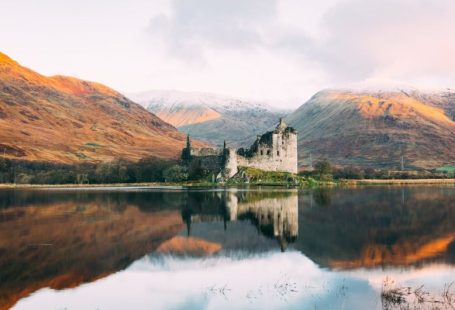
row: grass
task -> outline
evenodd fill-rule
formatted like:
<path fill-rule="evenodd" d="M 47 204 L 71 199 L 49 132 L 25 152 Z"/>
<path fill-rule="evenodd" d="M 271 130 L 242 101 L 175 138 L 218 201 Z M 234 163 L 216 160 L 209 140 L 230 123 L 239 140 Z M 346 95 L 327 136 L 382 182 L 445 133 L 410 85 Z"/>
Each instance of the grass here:
<path fill-rule="evenodd" d="M 455 294 L 452 290 L 453 282 L 445 284 L 441 295 L 433 294 L 426 290 L 423 285 L 416 288 L 405 286 L 402 287 L 396 286 L 395 281 L 387 277 L 383 282 L 381 293 L 382 308 L 385 310 L 398 309 L 455 309 Z"/>
<path fill-rule="evenodd" d="M 293 187 L 314 187 L 326 185 L 334 185 L 335 183 L 331 181 L 321 181 L 308 176 L 300 176 L 289 172 L 269 171 L 264 171 L 259 169 L 248 167 L 239 167 L 239 173 L 234 177 L 227 181 L 227 185 L 243 185 L 247 184 L 252 185 L 268 186 Z"/>
<path fill-rule="evenodd" d="M 425 184 L 429 185 L 434 184 L 455 184 L 455 179 L 447 179 L 371 179 L 349 180 L 343 180 L 342 183 L 346 185 L 395 185 L 416 184 Z"/>
<path fill-rule="evenodd" d="M 97 148 L 104 147 L 101 145 L 93 142 L 92 142 L 85 143 L 85 147 L 86 146 Z"/>
<path fill-rule="evenodd" d="M 90 157 L 80 152 L 74 154 L 76 155 L 76 156 L 81 159 L 90 159 Z"/>
<path fill-rule="evenodd" d="M 455 165 L 446 165 L 448 166 L 444 166 L 436 169 L 436 171 L 446 173 L 455 173 Z"/>

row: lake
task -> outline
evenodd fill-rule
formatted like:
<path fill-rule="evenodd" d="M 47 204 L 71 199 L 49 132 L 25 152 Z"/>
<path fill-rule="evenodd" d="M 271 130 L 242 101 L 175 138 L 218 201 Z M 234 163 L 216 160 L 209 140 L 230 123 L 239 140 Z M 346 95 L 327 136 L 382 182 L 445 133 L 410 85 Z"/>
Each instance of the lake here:
<path fill-rule="evenodd" d="M 372 186 L 371 187 L 295 190 L 265 188 L 220 190 L 169 188 L 30 189 L 0 190 L 0 309 L 336 309 L 452 309 L 455 305 L 455 290 L 451 285 L 455 278 L 455 186 Z"/>

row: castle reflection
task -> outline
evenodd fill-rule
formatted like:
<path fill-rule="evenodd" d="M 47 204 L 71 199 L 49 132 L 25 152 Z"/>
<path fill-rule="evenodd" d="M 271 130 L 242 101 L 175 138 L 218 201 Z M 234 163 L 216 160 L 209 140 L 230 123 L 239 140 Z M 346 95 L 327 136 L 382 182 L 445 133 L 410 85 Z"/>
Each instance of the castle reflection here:
<path fill-rule="evenodd" d="M 297 191 L 260 193 L 254 192 L 241 192 L 236 191 L 218 192 L 214 192 L 208 204 L 204 203 L 204 199 L 189 200 L 182 210 L 182 217 L 187 227 L 187 235 L 191 236 L 191 224 L 204 222 L 208 223 L 213 222 L 218 222 L 223 223 L 223 229 L 227 232 L 228 222 L 241 221 L 249 221 L 257 227 L 257 230 L 267 237 L 276 239 L 280 245 L 281 251 L 285 251 L 288 245 L 296 240 L 298 233 L 298 195 Z"/>

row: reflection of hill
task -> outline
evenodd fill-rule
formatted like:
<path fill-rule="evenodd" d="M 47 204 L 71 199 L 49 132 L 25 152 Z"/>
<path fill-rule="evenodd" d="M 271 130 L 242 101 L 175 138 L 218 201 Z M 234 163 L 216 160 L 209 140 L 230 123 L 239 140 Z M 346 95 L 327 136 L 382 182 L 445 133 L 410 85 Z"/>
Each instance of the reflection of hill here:
<path fill-rule="evenodd" d="M 295 191 L 101 191 L 84 192 L 78 191 L 0 191 L 0 309 L 8 308 L 21 298 L 43 287 L 66 288 L 92 281 L 123 269 L 138 258 L 152 252 L 188 255 L 208 255 L 219 252 L 240 251 L 258 252 L 277 248 L 277 240 L 283 249 L 289 244 L 320 265 L 337 268 L 353 268 L 363 266 L 400 265 L 417 265 L 430 260 L 455 261 L 455 189 L 448 187 L 418 187 L 400 188 L 369 187 L 361 189 L 321 189 L 299 194 Z M 188 231 L 191 237 L 185 237 Z"/>
<path fill-rule="evenodd" d="M 227 227 L 227 222 L 233 222 L 239 220 L 250 220 L 258 229 L 264 235 L 268 237 L 278 239 L 283 251 L 289 242 L 293 242 L 297 236 L 298 226 L 298 199 L 297 192 L 224 192 L 212 193 L 212 199 L 202 199 L 202 197 L 207 197 L 208 193 L 201 193 L 201 195 L 195 204 L 188 203 L 182 210 L 182 217 L 187 224 L 188 234 L 191 234 L 191 225 L 195 223 L 224 221 L 225 230 Z"/>
<path fill-rule="evenodd" d="M 368 266 L 417 264 L 429 260 L 449 260 L 451 244 L 455 238 L 455 191 L 450 188 L 419 187 L 399 188 L 369 188 L 360 189 L 338 189 L 326 191 L 322 193 L 317 191 L 309 195 L 300 197 L 299 216 L 299 237 L 294 246 L 320 265 L 340 268 L 348 268 Z M 321 201 L 321 196 L 326 196 Z"/>
<path fill-rule="evenodd" d="M 107 194 L 66 193 L 61 202 L 44 203 L 38 200 L 36 205 L 31 203 L 23 207 L 11 206 L 0 210 L 0 309 L 7 309 L 21 298 L 43 287 L 50 287 L 58 289 L 74 287 L 84 282 L 93 281 L 124 268 L 137 259 L 157 248 L 162 242 L 174 236 L 184 227 L 178 210 L 157 210 L 144 213 L 137 206 L 127 203 L 124 199 L 117 200 L 114 195 L 109 200 Z M 46 193 L 31 194 L 37 201 L 40 196 L 45 200 Z"/>
<path fill-rule="evenodd" d="M 221 249 L 221 245 L 217 243 L 209 242 L 205 240 L 189 237 L 180 236 L 176 236 L 171 239 L 161 244 L 156 251 L 159 253 L 175 254 L 182 255 L 189 255 L 187 254 L 198 256 L 212 255 Z"/>
<path fill-rule="evenodd" d="M 41 288 L 48 287 L 60 289 L 78 286 L 82 283 L 92 281 L 123 269 L 137 259 L 151 252 L 179 254 L 206 255 L 219 251 L 226 243 L 198 238 L 187 238 L 177 235 L 185 229 L 181 217 L 189 212 L 193 221 L 209 221 L 216 219 L 231 221 L 242 218 L 251 220 L 270 237 L 294 238 L 297 231 L 297 194 L 293 192 L 230 193 L 211 191 L 104 191 L 33 190 L 9 191 L 0 191 L 0 309 L 7 309 L 20 299 Z"/>

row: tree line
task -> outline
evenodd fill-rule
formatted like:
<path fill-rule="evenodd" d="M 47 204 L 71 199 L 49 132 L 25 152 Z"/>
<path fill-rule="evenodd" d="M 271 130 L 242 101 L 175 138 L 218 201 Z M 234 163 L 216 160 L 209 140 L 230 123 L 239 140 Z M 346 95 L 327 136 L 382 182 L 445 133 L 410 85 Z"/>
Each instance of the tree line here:
<path fill-rule="evenodd" d="M 132 162 L 124 160 L 117 160 L 95 164 L 84 164 L 76 165 L 14 160 L 0 157 L 0 183 L 31 184 L 101 184 L 124 183 L 169 182 L 196 181 L 212 181 L 218 172 L 203 169 L 195 163 L 185 166 L 180 161 L 155 158 L 146 158 L 136 162 Z M 345 167 L 336 167 L 326 160 L 320 160 L 314 166 L 314 170 L 301 173 L 320 180 L 343 179 L 403 179 L 444 178 L 455 177 L 454 173 L 444 173 L 436 171 L 418 170 L 401 171 L 367 168 L 360 168 L 351 166 Z"/>
<path fill-rule="evenodd" d="M 455 173 L 441 172 L 434 169 L 432 170 L 402 170 L 380 169 L 375 169 L 370 167 L 362 168 L 353 166 L 337 167 L 333 165 L 327 160 L 323 159 L 315 163 L 313 171 L 303 173 L 303 174 L 310 175 L 318 179 L 324 180 L 333 179 L 424 179 L 435 178 L 433 179 L 451 178 L 455 177 Z"/>
<path fill-rule="evenodd" d="M 0 158 L 0 183 L 33 184 L 91 184 L 114 183 L 156 182 L 164 182 L 166 173 L 177 162 L 156 158 L 149 158 L 143 159 L 137 162 L 131 162 L 123 160 L 117 160 L 95 164 L 84 164 L 76 165 L 41 162 L 23 161 Z"/>
<path fill-rule="evenodd" d="M 213 179 L 213 175 L 217 173 L 216 171 L 210 171 L 203 169 L 198 165 L 193 163 L 188 166 L 183 165 L 179 160 L 169 160 L 152 157 L 135 162 L 123 160 L 117 160 L 93 164 L 82 164 L 76 165 L 45 162 L 27 161 L 15 160 L 4 158 L 0 158 L 0 183 L 23 184 L 102 184 L 125 183 L 168 182 L 176 182 Z"/>

